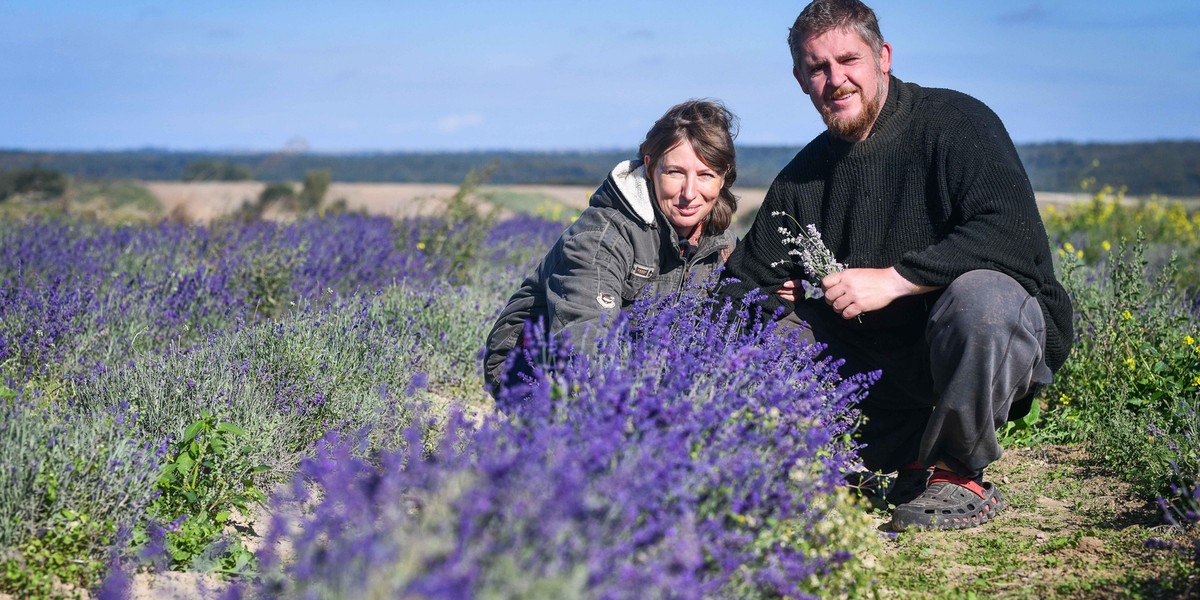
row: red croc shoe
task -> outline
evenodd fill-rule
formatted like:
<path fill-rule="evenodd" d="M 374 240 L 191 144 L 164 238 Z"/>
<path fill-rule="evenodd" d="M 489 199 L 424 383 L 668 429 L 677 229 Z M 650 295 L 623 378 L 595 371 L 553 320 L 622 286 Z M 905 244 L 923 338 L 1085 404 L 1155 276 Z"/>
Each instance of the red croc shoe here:
<path fill-rule="evenodd" d="M 893 513 L 891 524 L 892 530 L 901 531 L 908 529 L 964 529 L 978 526 L 992 519 L 1004 508 L 1005 502 L 998 489 L 990 482 L 981 483 L 948 471 L 936 470 L 929 479 L 927 489 L 911 501 L 898 506 Z"/>

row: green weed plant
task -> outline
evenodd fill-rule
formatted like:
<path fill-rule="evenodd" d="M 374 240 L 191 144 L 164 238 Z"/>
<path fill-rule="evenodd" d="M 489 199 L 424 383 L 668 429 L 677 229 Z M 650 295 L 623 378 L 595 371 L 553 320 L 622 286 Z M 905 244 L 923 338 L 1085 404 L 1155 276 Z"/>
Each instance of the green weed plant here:
<path fill-rule="evenodd" d="M 487 234 L 495 225 L 499 217 L 497 209 L 482 211 L 472 199 L 479 187 L 495 169 L 494 165 L 481 169 L 472 169 L 447 203 L 442 215 L 438 218 L 427 222 L 418 230 L 416 246 L 428 254 L 443 258 L 448 264 L 447 275 L 451 283 L 462 283 L 472 264 L 480 257 Z M 403 246 L 408 245 L 409 240 L 402 239 L 398 242 Z"/>
<path fill-rule="evenodd" d="M 1187 446 L 1184 435 L 1195 422 L 1185 417 L 1200 405 L 1200 324 L 1188 296 L 1178 288 L 1174 260 L 1155 271 L 1145 259 L 1146 243 L 1141 234 L 1132 244 L 1122 240 L 1098 265 L 1088 265 L 1068 243 L 1060 249 L 1062 281 L 1074 300 L 1077 339 L 1072 353 L 1045 397 L 1049 410 L 1043 412 L 1043 421 L 1024 434 L 1038 441 L 1088 443 L 1096 460 L 1129 478 L 1141 494 L 1151 498 L 1162 491 L 1174 474 L 1172 463 L 1193 471 L 1198 463 L 1197 448 Z"/>
<path fill-rule="evenodd" d="M 159 495 L 149 507 L 150 516 L 163 522 L 180 522 L 166 531 L 165 548 L 171 567 L 206 571 L 215 570 L 226 573 L 244 573 L 253 568 L 254 558 L 236 536 L 225 538 L 224 531 L 235 511 L 247 518 L 255 507 L 262 505 L 267 498 L 256 486 L 256 478 L 270 470 L 269 466 L 254 464 L 254 443 L 241 428 L 229 422 L 219 421 L 211 411 L 203 410 L 199 419 L 189 425 L 181 437 L 171 445 L 168 461 L 163 466 L 156 483 Z M 149 537 L 143 528 L 135 537 L 135 543 L 148 543 Z M 224 541 L 215 552 L 213 545 Z"/>
<path fill-rule="evenodd" d="M 240 270 L 239 276 L 250 303 L 261 316 L 274 317 L 281 314 L 290 300 L 288 292 L 296 272 L 303 267 L 308 250 L 306 241 L 302 241 L 298 246 L 288 248 L 264 242 L 262 250 L 248 252 L 248 259 Z"/>

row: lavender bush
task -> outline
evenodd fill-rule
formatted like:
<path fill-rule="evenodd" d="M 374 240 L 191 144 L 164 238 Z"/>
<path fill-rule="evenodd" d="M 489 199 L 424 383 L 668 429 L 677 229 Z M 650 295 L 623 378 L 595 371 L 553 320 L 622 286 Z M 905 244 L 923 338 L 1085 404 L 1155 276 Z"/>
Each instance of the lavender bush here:
<path fill-rule="evenodd" d="M 1186 595 L 1196 591 L 1200 578 L 1200 461 L 1196 461 L 1196 455 L 1200 450 L 1200 412 L 1195 404 L 1181 402 L 1177 408 L 1177 417 L 1182 429 L 1182 436 L 1174 436 L 1153 425 L 1148 432 L 1150 436 L 1162 440 L 1177 458 L 1171 461 L 1174 477 L 1169 486 L 1169 493 L 1159 497 L 1157 501 L 1165 521 L 1176 537 L 1169 539 L 1153 539 L 1148 542 L 1148 546 L 1179 553 L 1190 566 L 1193 582 Z"/>
<path fill-rule="evenodd" d="M 686 294 L 635 307 L 632 319 L 615 328 L 592 359 L 562 360 L 555 370 L 538 369 L 533 380 L 506 389 L 499 402 L 506 415 L 489 417 L 475 430 L 454 419 L 431 451 L 425 427 L 409 428 L 404 444 L 368 459 L 359 456 L 356 438 L 326 436 L 313 459 L 306 460 L 291 490 L 275 499 L 273 529 L 261 562 L 269 574 L 253 592 L 286 597 L 408 596 L 437 598 L 556 597 L 617 598 L 803 596 L 812 594 L 850 559 L 850 552 L 816 526 L 831 513 L 828 497 L 856 458 L 849 436 L 854 420 L 853 404 L 864 392 L 869 376 L 839 379 L 835 363 L 814 360 L 815 350 L 764 326 L 744 333 L 729 306 L 708 318 L 714 307 L 697 295 Z M 286 562 L 268 551 L 286 539 L 294 556 Z"/>
<path fill-rule="evenodd" d="M 153 484 L 166 446 L 137 440 L 135 416 L 125 405 L 93 410 L 58 405 L 0 387 L 0 469 L 0 589 L 17 593 L 22 597 L 45 597 L 73 587 L 83 588 L 94 582 L 123 536 L 137 521 L 152 498 Z"/>
<path fill-rule="evenodd" d="M 24 597 L 38 594 L 35 585 L 68 579 L 81 588 L 92 586 L 101 553 L 114 551 L 116 529 L 136 520 L 153 495 L 161 448 L 206 410 L 245 427 L 257 462 L 269 463 L 278 477 L 290 474 L 312 443 L 329 430 L 355 431 L 373 424 L 372 444 L 389 443 L 417 415 L 436 414 L 452 403 L 484 410 L 474 358 L 494 309 L 495 289 L 511 287 L 515 264 L 562 225 L 528 221 L 522 229 L 488 236 L 484 262 L 468 273 L 475 286 L 445 285 L 444 259 L 415 245 L 413 224 L 353 215 L 288 223 L 112 226 L 84 219 L 0 219 L 0 249 L 7 258 L 0 266 L 0 375 L 6 380 L 4 457 L 9 460 L 0 488 L 6 513 L 0 553 L 9 572 L 23 575 L 0 582 L 0 589 Z M 124 486 L 126 512 L 112 519 L 111 483 L 95 484 L 93 465 L 108 465 L 108 453 L 153 447 L 153 457 L 140 462 L 141 482 Z M 63 556 L 87 565 L 86 573 L 64 574 L 45 566 Z M 80 480 L 98 485 L 91 495 L 81 494 Z M 507 242 L 522 250 L 508 259 Z M 43 457 L 48 442 L 60 453 Z"/>

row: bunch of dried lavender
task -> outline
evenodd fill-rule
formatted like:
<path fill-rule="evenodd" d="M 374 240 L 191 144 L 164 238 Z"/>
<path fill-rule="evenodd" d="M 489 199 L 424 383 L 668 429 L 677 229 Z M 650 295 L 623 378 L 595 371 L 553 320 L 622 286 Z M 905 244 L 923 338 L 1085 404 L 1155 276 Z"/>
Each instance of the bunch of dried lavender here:
<path fill-rule="evenodd" d="M 813 284 L 818 284 L 823 278 L 832 273 L 844 270 L 848 266 L 839 262 L 833 254 L 824 244 L 821 235 L 813 223 L 801 228 L 799 233 L 793 233 L 789 227 L 779 227 L 777 231 L 784 236 L 781 241 L 785 244 L 796 246 L 787 254 L 798 256 L 801 264 Z M 788 213 L 781 211 L 773 211 L 770 216 L 784 216 L 788 218 L 799 227 L 799 223 Z M 787 262 L 793 262 L 786 260 L 782 260 L 771 264 L 772 268 Z"/>

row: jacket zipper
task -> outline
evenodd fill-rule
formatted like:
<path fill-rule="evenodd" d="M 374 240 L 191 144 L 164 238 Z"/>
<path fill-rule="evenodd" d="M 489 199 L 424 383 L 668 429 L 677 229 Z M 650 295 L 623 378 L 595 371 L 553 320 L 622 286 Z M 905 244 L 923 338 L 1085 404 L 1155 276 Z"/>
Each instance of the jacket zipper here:
<path fill-rule="evenodd" d="M 718 252 L 722 249 L 714 244 L 710 244 L 708 251 L 702 254 L 699 248 L 690 261 L 684 258 L 684 249 L 680 247 L 680 257 L 683 261 L 683 273 L 679 280 L 676 292 L 682 292 L 686 281 L 691 274 L 692 269 L 697 262 L 711 255 L 715 252 Z"/>

